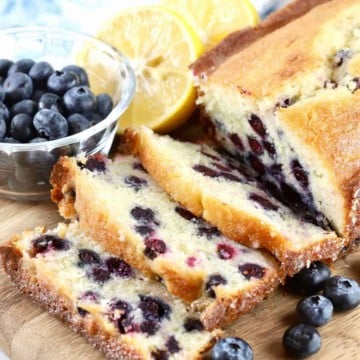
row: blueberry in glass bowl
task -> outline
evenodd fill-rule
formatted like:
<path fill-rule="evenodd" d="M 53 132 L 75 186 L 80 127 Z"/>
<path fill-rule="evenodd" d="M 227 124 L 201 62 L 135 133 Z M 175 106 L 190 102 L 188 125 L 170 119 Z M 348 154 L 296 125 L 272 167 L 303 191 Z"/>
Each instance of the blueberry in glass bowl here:
<path fill-rule="evenodd" d="M 49 177 L 53 166 L 61 155 L 75 156 L 80 153 L 86 155 L 98 153 L 108 154 L 116 133 L 117 125 L 132 99 L 135 89 L 135 76 L 128 60 L 124 55 L 105 43 L 88 35 L 65 30 L 42 27 L 29 27 L 0 30 L 0 122 L 0 197 L 21 201 L 33 201 L 49 199 L 50 193 Z"/>

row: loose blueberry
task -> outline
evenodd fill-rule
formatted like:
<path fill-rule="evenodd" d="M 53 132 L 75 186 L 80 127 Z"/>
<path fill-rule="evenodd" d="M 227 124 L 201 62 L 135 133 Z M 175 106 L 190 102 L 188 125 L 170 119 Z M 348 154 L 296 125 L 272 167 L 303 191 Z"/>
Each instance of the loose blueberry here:
<path fill-rule="evenodd" d="M 144 252 L 145 256 L 146 256 L 152 260 L 158 256 L 158 254 L 162 254 L 166 252 L 166 246 L 165 242 L 159 239 L 150 238 L 146 238 L 148 239 L 145 239 L 145 247 Z"/>
<path fill-rule="evenodd" d="M 64 104 L 69 114 L 77 113 L 88 114 L 93 113 L 96 108 L 96 98 L 88 86 L 75 86 L 70 89 L 64 94 L 63 98 Z"/>
<path fill-rule="evenodd" d="M 55 71 L 49 77 L 47 81 L 47 87 L 49 91 L 54 93 L 58 95 L 62 95 L 67 91 L 72 88 L 79 85 L 79 80 L 76 74 L 75 74 L 71 72 Z"/>
<path fill-rule="evenodd" d="M 81 67 L 77 65 L 68 65 L 62 68 L 63 73 L 64 72 L 71 72 L 77 75 L 77 76 L 79 80 L 79 85 L 89 86 L 89 81 L 88 76 L 85 70 Z"/>
<path fill-rule="evenodd" d="M 72 135 L 78 133 L 87 129 L 91 126 L 89 121 L 84 115 L 76 113 L 75 113 L 71 115 L 67 118 L 67 119 L 69 130 L 69 135 Z"/>
<path fill-rule="evenodd" d="M 263 267 L 257 264 L 251 263 L 247 263 L 240 265 L 238 268 L 242 275 L 248 280 L 252 278 L 260 279 L 264 277 L 266 273 L 266 269 Z"/>
<path fill-rule="evenodd" d="M 0 75 L 1 77 L 6 78 L 9 69 L 12 65 L 13 63 L 14 62 L 7 59 L 0 59 Z"/>
<path fill-rule="evenodd" d="M 68 124 L 65 118 L 59 113 L 55 111 L 46 109 L 42 109 L 37 112 L 34 117 L 33 120 L 34 125 L 39 135 L 48 139 L 53 140 L 65 137 L 68 135 Z"/>
<path fill-rule="evenodd" d="M 247 342 L 240 338 L 234 337 L 228 337 L 220 340 L 215 344 L 211 351 L 210 356 L 211 360 L 251 360 L 254 358 L 253 351 L 251 347 Z"/>
<path fill-rule="evenodd" d="M 23 58 L 25 59 L 21 59 L 13 63 L 8 70 L 8 75 L 12 74 L 17 72 L 22 73 L 28 74 L 31 68 L 35 63 L 35 61 L 31 59 Z"/>
<path fill-rule="evenodd" d="M 344 311 L 349 310 L 358 306 L 360 302 L 360 286 L 356 280 L 341 276 L 332 276 L 326 283 L 324 287 L 323 292 L 324 296 L 330 299 L 333 304 L 335 311 Z"/>
<path fill-rule="evenodd" d="M 296 358 L 304 358 L 318 352 L 321 346 L 321 339 L 320 335 L 316 329 L 310 325 L 304 324 L 298 324 L 287 329 L 283 337 L 283 345 L 286 351 L 291 357 Z"/>
<path fill-rule="evenodd" d="M 80 261 L 79 265 L 81 266 L 86 265 L 96 264 L 100 264 L 103 262 L 102 261 L 99 255 L 94 251 L 90 249 L 79 249 L 79 251 L 78 256 Z"/>
<path fill-rule="evenodd" d="M 278 206 L 274 204 L 270 201 L 264 197 L 258 194 L 254 193 L 250 193 L 249 195 L 249 199 L 261 205 L 264 209 L 273 211 L 277 211 L 278 210 Z"/>
<path fill-rule="evenodd" d="M 13 104 L 19 101 L 30 98 L 32 94 L 33 90 L 33 85 L 32 81 L 30 77 L 23 73 L 17 72 L 9 75 L 4 81 L 3 86 L 5 93 L 5 99 L 8 104 Z"/>
<path fill-rule="evenodd" d="M 227 284 L 227 280 L 222 276 L 218 274 L 213 274 L 212 276 L 211 274 L 205 285 L 205 289 L 206 293 L 209 297 L 215 298 L 216 296 L 214 289 L 214 287 L 215 287 L 222 284 Z"/>
<path fill-rule="evenodd" d="M 204 327 L 202 323 L 199 319 L 195 318 L 187 318 L 184 323 L 184 327 L 187 332 L 197 331 L 201 331 L 204 330 Z"/>
<path fill-rule="evenodd" d="M 11 117 L 15 116 L 15 115 L 23 113 L 24 114 L 28 114 L 29 116 L 33 117 L 36 112 L 38 108 L 38 104 L 34 101 L 30 99 L 25 99 L 14 104 L 10 109 L 10 113 Z"/>
<path fill-rule="evenodd" d="M 315 293 L 323 289 L 331 274 L 330 268 L 325 264 L 319 261 L 314 261 L 316 262 L 312 262 L 308 268 L 304 268 L 301 270 L 291 278 L 287 278 L 286 284 L 289 289 L 293 292 L 306 295 Z"/>
<path fill-rule="evenodd" d="M 0 116 L 0 140 L 4 138 L 6 133 L 7 127 L 6 122 L 4 118 Z"/>
<path fill-rule="evenodd" d="M 109 257 L 111 258 L 106 259 L 105 263 L 110 273 L 120 277 L 123 277 L 127 278 L 133 276 L 133 271 L 130 265 L 128 264 L 124 261 L 118 258 L 114 257 Z"/>
<path fill-rule="evenodd" d="M 140 190 L 143 187 L 147 185 L 147 181 L 145 179 L 132 175 L 131 176 L 127 176 L 124 180 L 124 183 L 130 187 L 134 188 L 134 189 L 136 192 Z"/>
<path fill-rule="evenodd" d="M 65 113 L 65 108 L 61 97 L 53 93 L 43 93 L 40 98 L 38 104 L 38 106 L 39 110 L 43 109 L 47 109 L 55 111 L 60 113 L 63 114 Z"/>
<path fill-rule="evenodd" d="M 54 71 L 53 67 L 47 62 L 45 61 L 41 61 L 36 63 L 31 67 L 29 71 L 29 75 L 32 79 L 34 84 L 38 87 L 42 87 L 45 86 L 49 77 Z"/>
<path fill-rule="evenodd" d="M 264 125 L 260 118 L 255 114 L 251 114 L 250 119 L 248 120 L 250 125 L 254 131 L 262 137 L 264 137 L 266 134 L 266 130 Z"/>
<path fill-rule="evenodd" d="M 139 206 L 135 206 L 130 212 L 133 218 L 139 221 L 144 224 L 146 224 L 153 223 L 155 219 L 155 215 L 154 211 L 150 208 L 144 208 Z"/>
<path fill-rule="evenodd" d="M 21 114 L 21 113 L 14 116 L 11 121 L 11 134 L 14 139 L 24 142 L 27 142 L 33 138 L 37 135 L 36 130 L 33 124 L 33 120 L 31 116 L 27 114 Z"/>
<path fill-rule="evenodd" d="M 70 249 L 70 244 L 67 240 L 60 238 L 55 235 L 45 234 L 40 236 L 32 241 L 32 245 L 31 256 L 34 257 L 39 253 L 44 253 L 50 250 L 56 250 L 60 251 L 61 250 L 65 251 Z"/>
<path fill-rule="evenodd" d="M 105 93 L 102 93 L 96 96 L 96 102 L 97 104 L 96 109 L 96 113 L 98 114 L 104 119 L 109 115 L 112 110 L 113 106 L 113 102 L 111 96 Z"/>
<path fill-rule="evenodd" d="M 325 324 L 332 318 L 333 312 L 333 305 L 329 299 L 321 295 L 313 295 L 300 301 L 297 305 L 296 309 L 298 320 L 302 323 L 308 324 L 317 327 Z"/>

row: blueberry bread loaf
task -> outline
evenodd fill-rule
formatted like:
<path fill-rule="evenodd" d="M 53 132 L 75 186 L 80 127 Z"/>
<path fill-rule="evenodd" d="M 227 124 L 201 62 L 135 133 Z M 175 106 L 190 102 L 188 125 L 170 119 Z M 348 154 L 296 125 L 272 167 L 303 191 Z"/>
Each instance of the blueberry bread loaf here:
<path fill-rule="evenodd" d="M 143 127 L 133 130 L 127 130 L 127 139 L 129 150 L 138 155 L 143 165 L 154 179 L 177 201 L 196 215 L 201 216 L 218 228 L 225 235 L 234 240 L 255 248 L 260 247 L 268 249 L 281 261 L 282 268 L 290 275 L 294 274 L 307 264 L 315 260 L 335 260 L 343 245 L 343 240 L 337 237 L 334 231 L 315 225 L 315 220 L 312 214 L 308 213 L 297 216 L 288 208 L 274 198 L 254 181 L 249 174 L 243 171 L 234 159 L 205 145 L 177 141 L 168 136 L 155 135 L 150 129 Z"/>
<path fill-rule="evenodd" d="M 251 309 L 279 284 L 281 277 L 278 270 L 278 262 L 267 254 L 245 247 L 222 236 L 217 229 L 194 215 L 175 202 L 157 186 L 135 157 L 127 155 L 120 155 L 114 161 L 101 156 L 94 156 L 87 159 L 64 158 L 55 166 L 51 181 L 53 186 L 52 197 L 58 204 L 61 214 L 66 217 L 78 217 L 82 229 L 96 239 L 107 251 L 118 256 L 147 275 L 161 278 L 170 292 L 190 303 L 193 309 L 202 313 L 201 319 L 207 329 L 222 326 L 236 319 L 239 315 Z"/>
<path fill-rule="evenodd" d="M 317 6 L 299 18 L 254 41 L 241 51 L 222 58 L 222 63 L 207 69 L 208 60 L 201 59 L 193 65 L 194 76 L 199 92 L 198 102 L 209 122 L 214 138 L 228 151 L 253 170 L 254 174 L 274 196 L 297 212 L 310 211 L 317 224 L 325 228 L 327 223 L 341 236 L 350 241 L 360 237 L 360 48 L 360 2 L 356 0 L 333 0 Z"/>
<path fill-rule="evenodd" d="M 0 247 L 0 252 L 5 270 L 23 293 L 29 295 L 49 311 L 66 322 L 77 332 L 83 335 L 94 345 L 104 352 L 109 359 L 129 360 L 140 359 L 200 359 L 202 352 L 209 348 L 220 332 L 215 330 L 212 334 L 204 329 L 200 321 L 194 314 L 189 312 L 181 301 L 168 294 L 160 284 L 144 277 L 122 260 L 103 251 L 95 241 L 82 234 L 76 222 L 69 225 L 59 224 L 56 229 L 45 232 L 40 227 L 33 231 L 28 231 L 16 237 L 8 244 Z"/>

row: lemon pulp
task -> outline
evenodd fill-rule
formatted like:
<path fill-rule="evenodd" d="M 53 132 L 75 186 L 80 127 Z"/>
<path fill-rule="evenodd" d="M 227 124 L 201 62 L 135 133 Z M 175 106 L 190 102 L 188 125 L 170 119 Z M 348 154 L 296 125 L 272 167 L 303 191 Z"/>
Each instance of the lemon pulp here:
<path fill-rule="evenodd" d="M 203 45 L 195 30 L 178 14 L 161 6 L 142 6 L 125 9 L 118 13 L 104 24 L 97 36 L 123 53 L 129 58 L 134 69 L 137 83 L 135 96 L 131 104 L 120 120 L 119 131 L 122 132 L 126 127 L 145 125 L 159 132 L 166 132 L 172 130 L 188 119 L 195 107 L 195 90 L 193 86 L 191 73 L 188 67 L 203 52 Z"/>

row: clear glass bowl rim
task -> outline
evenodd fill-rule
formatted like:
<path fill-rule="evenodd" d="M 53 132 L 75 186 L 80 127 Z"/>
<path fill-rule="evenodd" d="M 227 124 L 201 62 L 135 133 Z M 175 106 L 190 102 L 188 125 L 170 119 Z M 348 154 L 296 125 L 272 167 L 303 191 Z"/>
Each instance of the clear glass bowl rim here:
<path fill-rule="evenodd" d="M 79 142 L 96 134 L 108 127 L 118 119 L 127 108 L 132 100 L 136 89 L 136 76 L 128 58 L 120 51 L 91 35 L 85 33 L 72 31 L 54 27 L 42 26 L 34 26 L 32 27 L 14 27 L 0 30 L 0 36 L 11 36 L 24 34 L 37 33 L 40 35 L 45 32 L 49 34 L 61 36 L 62 35 L 73 38 L 75 37 L 79 40 L 90 41 L 103 48 L 119 60 L 119 64 L 125 66 L 127 75 L 123 83 L 123 88 L 121 97 L 108 116 L 97 124 L 79 133 L 55 140 L 51 140 L 38 143 L 0 143 L 0 150 L 10 154 L 15 151 L 31 151 L 44 149 L 49 150 L 62 146 L 70 145 Z"/>

